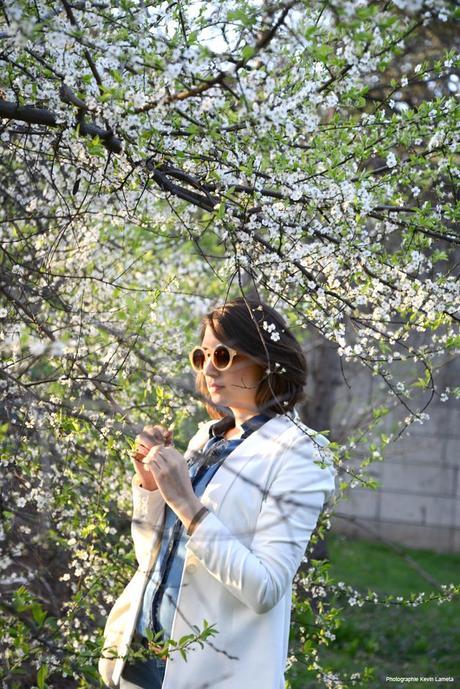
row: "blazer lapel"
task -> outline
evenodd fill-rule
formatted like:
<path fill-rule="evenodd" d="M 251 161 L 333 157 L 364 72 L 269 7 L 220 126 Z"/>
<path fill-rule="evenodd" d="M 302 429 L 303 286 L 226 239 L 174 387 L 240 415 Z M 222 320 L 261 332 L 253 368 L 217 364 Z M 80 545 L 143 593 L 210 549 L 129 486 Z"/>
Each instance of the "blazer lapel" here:
<path fill-rule="evenodd" d="M 289 417 L 279 414 L 262 425 L 234 449 L 225 459 L 223 463 L 218 469 L 204 491 L 201 498 L 204 504 L 208 506 L 217 514 L 222 506 L 224 498 L 234 482 L 254 455 L 262 453 L 272 454 L 274 451 L 278 452 L 287 444 L 283 437 L 286 432 L 292 428 Z M 200 438 L 202 448 L 209 437 L 209 428 L 211 424 L 207 424 L 205 439 Z"/>

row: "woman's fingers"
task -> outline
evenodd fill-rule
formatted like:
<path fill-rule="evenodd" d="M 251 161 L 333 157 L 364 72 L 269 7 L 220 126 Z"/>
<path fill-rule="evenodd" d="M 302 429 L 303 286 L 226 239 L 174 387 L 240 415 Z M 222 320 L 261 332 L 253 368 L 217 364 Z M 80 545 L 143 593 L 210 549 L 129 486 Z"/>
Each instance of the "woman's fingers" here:
<path fill-rule="evenodd" d="M 142 457 L 146 455 L 149 451 L 151 447 L 151 445 L 147 447 L 146 446 L 135 443 L 132 449 L 131 450 L 131 456 Z"/>
<path fill-rule="evenodd" d="M 140 465 L 144 460 L 145 455 L 142 453 L 140 453 L 134 449 L 132 449 L 129 454 L 130 457 L 134 465 Z"/>
<path fill-rule="evenodd" d="M 139 443 L 135 443 L 135 450 L 141 452 L 147 453 L 150 449 L 154 444 L 155 443 L 152 443 L 146 444 L 142 442 L 137 442 Z"/>
<path fill-rule="evenodd" d="M 158 429 L 154 430 L 156 431 L 150 432 L 142 431 L 138 436 L 141 442 L 148 445 L 156 444 L 163 441 L 164 434 Z"/>
<path fill-rule="evenodd" d="M 165 428 L 160 425 L 145 425 L 141 433 L 136 436 L 133 448 L 131 449 L 130 454 L 134 464 L 145 464 L 146 470 L 151 461 L 147 458 L 150 452 L 154 447 L 158 448 L 172 445 L 172 441 L 173 431 Z"/>
<path fill-rule="evenodd" d="M 172 432 L 165 428 L 158 425 L 154 427 L 150 426 L 145 426 L 142 432 L 137 435 L 135 441 L 137 447 L 143 447 L 150 449 L 153 445 L 164 444 L 171 441 L 172 437 Z"/>

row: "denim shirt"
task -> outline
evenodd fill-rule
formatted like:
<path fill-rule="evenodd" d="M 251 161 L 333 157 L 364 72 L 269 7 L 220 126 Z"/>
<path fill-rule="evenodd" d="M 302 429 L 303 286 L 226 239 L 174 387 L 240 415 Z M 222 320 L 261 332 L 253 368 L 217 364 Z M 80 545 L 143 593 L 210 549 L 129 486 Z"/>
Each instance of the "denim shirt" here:
<path fill-rule="evenodd" d="M 185 546 L 189 537 L 173 510 L 166 504 L 162 540 L 158 556 L 149 578 L 144 594 L 143 600 L 136 627 L 138 634 L 145 637 L 145 629 L 150 629 L 155 633 L 163 630 L 163 640 L 170 638 L 186 554 Z M 189 468 L 189 472 L 196 497 L 200 497 L 211 479 L 229 454 L 246 438 L 272 417 L 269 413 L 262 413 L 252 417 L 241 424 L 244 433 L 238 438 L 226 439 L 222 435 L 236 424 L 232 415 L 225 416 L 210 427 L 209 438 L 201 452 L 197 453 Z"/>

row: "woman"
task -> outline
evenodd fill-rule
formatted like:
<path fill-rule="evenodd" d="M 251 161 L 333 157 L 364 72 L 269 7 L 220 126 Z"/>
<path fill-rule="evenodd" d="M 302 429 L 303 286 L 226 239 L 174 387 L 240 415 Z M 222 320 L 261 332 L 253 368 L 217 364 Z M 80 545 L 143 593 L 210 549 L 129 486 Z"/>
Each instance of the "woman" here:
<path fill-rule="evenodd" d="M 283 689 L 290 623 L 292 582 L 325 502 L 334 494 L 334 471 L 329 454 L 321 449 L 329 442 L 300 422 L 294 411 L 306 381 L 306 364 L 301 348 L 279 313 L 264 303 L 239 297 L 203 317 L 199 345 L 189 355 L 196 374 L 196 389 L 204 398 L 211 421 L 203 422 L 182 456 L 171 444 L 171 432 L 156 428 L 156 438 L 137 437 L 134 459 L 132 532 L 139 568 L 110 612 L 105 629 L 104 652 L 98 668 L 107 686 L 123 689 L 202 689 L 209 687 L 224 689 Z M 136 639 L 144 643 L 147 628 L 175 641 L 204 627 L 205 619 L 218 633 L 188 651 L 186 661 L 175 651 L 166 662 L 155 659 L 126 663 L 123 657 Z M 111 660 L 109 649 L 120 657 Z"/>

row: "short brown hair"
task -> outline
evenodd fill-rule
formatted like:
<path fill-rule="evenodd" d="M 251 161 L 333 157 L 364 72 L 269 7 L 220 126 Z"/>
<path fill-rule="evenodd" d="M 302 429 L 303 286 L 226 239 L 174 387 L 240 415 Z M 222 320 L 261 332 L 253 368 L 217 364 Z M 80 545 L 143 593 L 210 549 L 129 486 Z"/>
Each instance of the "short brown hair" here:
<path fill-rule="evenodd" d="M 270 370 L 269 374 L 265 373 L 257 388 L 255 400 L 257 408 L 266 413 L 285 413 L 292 410 L 297 403 L 306 398 L 303 389 L 307 380 L 307 364 L 300 345 L 288 327 L 283 317 L 273 308 L 262 301 L 239 297 L 215 308 L 204 316 L 201 323 L 200 342 L 202 341 L 207 326 L 210 326 L 216 338 L 223 343 L 250 356 L 266 370 Z M 203 373 L 196 373 L 195 388 L 202 398 L 209 399 L 209 394 Z M 228 412 L 222 411 L 211 403 L 205 402 L 206 409 L 210 417 L 216 419 L 224 417 Z"/>

